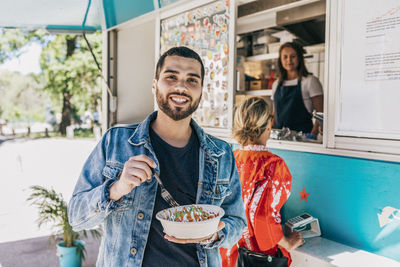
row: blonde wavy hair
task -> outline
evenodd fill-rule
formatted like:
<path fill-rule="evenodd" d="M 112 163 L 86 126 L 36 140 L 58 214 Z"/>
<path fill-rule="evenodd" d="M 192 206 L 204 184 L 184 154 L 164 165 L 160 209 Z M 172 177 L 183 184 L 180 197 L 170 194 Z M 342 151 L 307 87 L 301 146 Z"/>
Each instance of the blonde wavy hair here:
<path fill-rule="evenodd" d="M 235 110 L 234 119 L 233 136 L 240 145 L 245 146 L 255 141 L 260 137 L 267 127 L 269 121 L 272 117 L 271 111 L 269 106 L 267 102 L 263 99 L 259 97 L 251 97 L 239 103 Z"/>

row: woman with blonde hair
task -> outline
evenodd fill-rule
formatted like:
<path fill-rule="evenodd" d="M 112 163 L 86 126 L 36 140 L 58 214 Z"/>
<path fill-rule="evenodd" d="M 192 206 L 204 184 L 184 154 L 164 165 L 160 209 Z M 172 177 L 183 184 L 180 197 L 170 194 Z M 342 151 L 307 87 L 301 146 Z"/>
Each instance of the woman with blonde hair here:
<path fill-rule="evenodd" d="M 234 123 L 233 136 L 242 147 L 234 151 L 236 163 L 240 177 L 242 189 L 242 196 L 246 212 L 248 225 L 237 245 L 229 249 L 220 249 L 224 267 L 243 266 L 258 266 L 253 262 L 250 253 L 261 253 L 256 259 L 260 259 L 260 255 L 266 258 L 270 255 L 273 260 L 281 262 L 274 265 L 265 265 L 261 262 L 259 266 L 290 266 L 291 260 L 288 251 L 302 245 L 304 240 L 299 232 L 295 232 L 288 236 L 284 236 L 282 231 L 280 210 L 289 197 L 291 188 L 292 178 L 288 168 L 283 160 L 269 151 L 266 146 L 271 130 L 273 116 L 271 110 L 266 101 L 258 97 L 252 97 L 245 100 L 238 105 L 234 116 Z"/>

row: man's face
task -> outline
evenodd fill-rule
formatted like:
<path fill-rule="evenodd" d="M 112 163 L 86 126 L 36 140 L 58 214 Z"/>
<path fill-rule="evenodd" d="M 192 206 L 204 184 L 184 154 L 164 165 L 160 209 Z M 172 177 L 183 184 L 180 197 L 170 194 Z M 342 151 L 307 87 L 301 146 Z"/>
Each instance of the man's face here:
<path fill-rule="evenodd" d="M 155 90 L 156 98 L 159 109 L 175 121 L 181 120 L 191 115 L 197 108 L 201 99 L 202 90 L 201 79 L 201 65 L 197 60 L 178 56 L 167 56 L 161 69 L 158 81 L 154 78 L 153 85 L 153 90 Z"/>

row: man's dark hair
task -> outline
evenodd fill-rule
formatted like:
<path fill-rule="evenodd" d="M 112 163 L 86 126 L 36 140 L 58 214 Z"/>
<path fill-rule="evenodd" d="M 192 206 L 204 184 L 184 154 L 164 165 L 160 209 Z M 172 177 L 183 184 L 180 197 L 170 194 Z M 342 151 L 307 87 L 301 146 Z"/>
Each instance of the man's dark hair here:
<path fill-rule="evenodd" d="M 165 58 L 168 56 L 179 56 L 187 58 L 192 58 L 198 61 L 201 65 L 201 85 L 203 85 L 204 78 L 204 74 L 205 72 L 203 63 L 199 55 L 193 50 L 187 47 L 181 46 L 179 47 L 175 47 L 171 48 L 163 54 L 162 54 L 157 63 L 156 68 L 155 78 L 158 80 L 162 68 L 164 64 Z"/>
<path fill-rule="evenodd" d="M 297 55 L 298 59 L 298 65 L 297 69 L 299 77 L 300 80 L 302 76 L 306 77 L 310 74 L 311 74 L 307 69 L 305 65 L 304 59 L 304 55 L 306 52 L 303 47 L 295 42 L 287 42 L 283 44 L 282 44 L 279 50 L 278 67 L 279 82 L 283 82 L 282 81 L 287 79 L 287 72 L 283 67 L 281 60 L 281 54 L 283 49 L 288 47 L 294 49 Z"/>

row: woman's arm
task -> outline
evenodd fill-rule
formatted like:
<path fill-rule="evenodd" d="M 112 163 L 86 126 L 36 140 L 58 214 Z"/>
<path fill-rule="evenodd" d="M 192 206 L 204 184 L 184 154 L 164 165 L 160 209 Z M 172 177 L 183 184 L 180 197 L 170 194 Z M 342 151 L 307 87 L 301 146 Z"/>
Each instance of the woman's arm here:
<path fill-rule="evenodd" d="M 274 100 L 274 95 L 276 91 L 278 84 L 278 80 L 275 80 L 272 86 L 272 93 L 271 97 L 272 103 L 272 109 L 273 107 L 272 112 L 273 117 L 272 120 L 272 128 L 274 127 L 276 119 L 275 107 Z"/>
<path fill-rule="evenodd" d="M 276 119 L 275 106 L 273 103 L 273 108 L 272 115 L 273 113 L 272 124 L 272 129 L 274 127 Z"/>
<path fill-rule="evenodd" d="M 315 110 L 318 112 L 323 112 L 323 95 L 319 95 L 311 98 L 314 110 Z M 311 131 L 316 137 L 318 133 L 319 122 L 316 120 Z"/>

